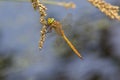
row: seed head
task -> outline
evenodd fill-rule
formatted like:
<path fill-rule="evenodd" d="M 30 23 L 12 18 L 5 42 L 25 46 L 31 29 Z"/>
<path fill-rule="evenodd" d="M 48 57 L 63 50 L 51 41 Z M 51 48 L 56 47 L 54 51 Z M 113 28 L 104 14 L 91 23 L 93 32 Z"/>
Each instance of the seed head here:
<path fill-rule="evenodd" d="M 39 10 L 40 16 L 40 22 L 42 25 L 43 26 L 41 32 L 40 30 L 41 34 L 41 37 L 39 43 L 39 48 L 41 49 L 43 47 L 43 43 L 44 43 L 46 36 L 47 28 L 46 24 L 47 26 L 47 22 L 45 18 L 47 14 L 46 13 L 46 9 L 47 11 L 46 5 L 45 7 L 42 3 L 41 4 L 39 0 L 31 0 L 33 8 L 35 9 L 33 10 Z"/>
<path fill-rule="evenodd" d="M 119 11 L 119 7 L 118 6 L 114 6 L 108 3 L 103 0 L 88 0 L 91 4 L 98 8 L 100 11 L 104 13 L 111 18 L 114 19 L 120 20 L 120 17 L 118 13 Z"/>

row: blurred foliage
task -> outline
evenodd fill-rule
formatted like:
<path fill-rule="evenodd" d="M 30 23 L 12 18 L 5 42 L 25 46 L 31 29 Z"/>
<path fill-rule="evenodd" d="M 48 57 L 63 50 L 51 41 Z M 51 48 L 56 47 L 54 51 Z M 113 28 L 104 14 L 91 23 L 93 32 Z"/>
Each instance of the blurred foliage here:
<path fill-rule="evenodd" d="M 11 68 L 12 67 L 12 63 L 13 61 L 12 62 L 13 58 L 13 53 L 15 53 L 15 51 L 13 50 L 6 50 L 8 49 L 2 50 L 4 49 L 2 47 L 3 47 L 2 40 L 3 37 L 1 36 L 3 36 L 2 29 L 0 29 L 0 47 L 1 49 L 2 48 L 1 50 L 0 48 L 0 76 L 0 80 L 6 80 L 7 74 L 6 75 L 7 70 Z"/>
<path fill-rule="evenodd" d="M 4 55 L 7 53 L 5 52 L 1 52 L 0 50 L 0 80 L 6 80 L 4 79 L 8 76 L 5 74 L 8 69 L 10 69 L 11 65 L 12 67 L 12 62 L 13 56 L 11 55 L 6 55 L 8 56 Z"/>

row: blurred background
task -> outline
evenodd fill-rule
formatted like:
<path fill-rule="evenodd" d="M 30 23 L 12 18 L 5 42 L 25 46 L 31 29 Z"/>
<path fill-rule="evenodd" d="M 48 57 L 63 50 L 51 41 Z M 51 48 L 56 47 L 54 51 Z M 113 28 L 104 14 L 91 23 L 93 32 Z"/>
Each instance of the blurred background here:
<path fill-rule="evenodd" d="M 67 9 L 63 7 L 52 5 L 46 4 L 47 8 L 48 17 L 53 17 L 57 20 L 61 21 L 64 30 L 66 35 L 69 39 L 75 46 L 82 55 L 84 60 L 80 60 L 79 57 L 74 54 L 74 53 L 64 40 L 53 31 L 52 32 L 52 33 L 47 34 L 47 37 L 42 50 L 38 50 L 38 43 L 40 36 L 41 24 L 39 23 L 39 19 L 40 15 L 39 15 L 38 11 L 34 11 L 34 10 L 30 2 L 31 1 L 23 1 L 25 0 L 18 1 L 4 0 L 0 0 L 0 80 L 120 80 L 120 21 L 115 20 L 111 20 L 110 18 L 106 16 L 93 6 L 86 0 L 57 0 L 60 1 L 65 1 L 69 2 L 71 1 L 75 3 L 77 8 L 73 9 Z M 106 1 L 114 5 L 120 6 L 120 0 L 108 0 Z"/>

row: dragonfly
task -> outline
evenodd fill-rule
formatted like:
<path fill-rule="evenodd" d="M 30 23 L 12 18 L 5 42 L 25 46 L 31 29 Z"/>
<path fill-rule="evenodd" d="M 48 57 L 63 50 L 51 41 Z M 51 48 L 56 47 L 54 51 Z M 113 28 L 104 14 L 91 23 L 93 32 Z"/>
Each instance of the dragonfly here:
<path fill-rule="evenodd" d="M 56 32 L 56 33 L 62 37 L 70 47 L 81 60 L 82 58 L 82 56 L 81 55 L 71 42 L 69 40 L 66 36 L 63 29 L 62 28 L 62 24 L 58 21 L 53 18 L 48 18 L 47 21 L 47 25 L 49 29 L 48 32 L 51 32 L 53 28 Z"/>

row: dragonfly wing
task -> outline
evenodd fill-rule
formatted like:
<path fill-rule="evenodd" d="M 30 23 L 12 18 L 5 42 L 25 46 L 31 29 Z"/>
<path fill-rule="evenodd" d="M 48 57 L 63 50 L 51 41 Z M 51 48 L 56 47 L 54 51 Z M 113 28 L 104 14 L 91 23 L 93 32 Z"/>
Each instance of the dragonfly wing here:
<path fill-rule="evenodd" d="M 60 21 L 62 25 L 62 26 L 66 26 L 71 25 L 71 22 L 73 22 L 73 18 L 72 14 L 68 14 Z"/>

